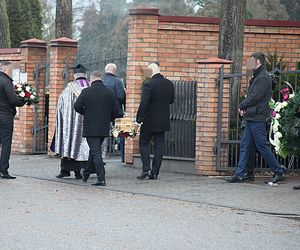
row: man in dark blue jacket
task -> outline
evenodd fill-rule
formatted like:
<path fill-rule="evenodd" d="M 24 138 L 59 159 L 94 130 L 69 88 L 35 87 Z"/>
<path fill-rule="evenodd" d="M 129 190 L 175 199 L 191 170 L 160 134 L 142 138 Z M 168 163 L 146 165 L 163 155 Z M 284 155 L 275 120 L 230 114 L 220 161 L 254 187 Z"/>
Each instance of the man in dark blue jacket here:
<path fill-rule="evenodd" d="M 272 94 L 272 78 L 266 68 L 265 55 L 261 52 L 253 54 L 251 57 L 254 61 L 256 65 L 253 77 L 253 81 L 250 87 L 246 99 L 240 103 L 239 108 L 240 114 L 246 121 L 245 129 L 242 136 L 240 147 L 240 155 L 238 164 L 235 175 L 225 179 L 227 181 L 231 183 L 248 181 L 246 177 L 247 164 L 252 153 L 256 148 L 274 173 L 274 175 L 270 181 L 270 182 L 275 183 L 284 179 L 285 177 L 286 168 L 279 164 L 267 143 L 266 122 L 267 118 L 270 117 L 271 111 L 269 105 L 269 101 Z"/>
<path fill-rule="evenodd" d="M 105 86 L 113 90 L 117 98 L 120 110 L 120 117 L 123 117 L 123 113 L 125 102 L 125 98 L 126 94 L 125 93 L 125 89 L 122 82 L 116 75 L 117 70 L 117 66 L 114 63 L 110 63 L 106 65 L 105 70 L 105 74 L 103 78 L 103 82 Z M 120 141 L 120 150 L 122 162 L 124 162 L 125 150 L 125 138 L 121 136 Z M 108 143 L 108 138 L 106 138 L 103 143 L 102 146 L 102 155 L 105 157 L 107 149 Z"/>
<path fill-rule="evenodd" d="M 0 143 L 2 147 L 1 151 L 0 162 L 0 177 L 7 179 L 14 179 L 17 177 L 12 176 L 8 173 L 9 165 L 9 161 L 10 157 L 12 140 L 13 130 L 14 117 L 16 113 L 16 107 L 20 107 L 26 104 L 25 102 L 16 96 L 14 88 L 12 81 L 14 81 L 10 77 L 11 70 L 9 62 L 0 62 Z"/>
<path fill-rule="evenodd" d="M 170 131 L 170 106 L 174 101 L 174 86 L 172 82 L 160 74 L 160 68 L 158 63 L 151 63 L 147 66 L 151 71 L 152 78 L 147 81 L 143 85 L 140 105 L 137 114 L 136 120 L 138 123 L 142 123 L 139 141 L 140 150 L 143 167 L 143 171 L 140 176 L 136 177 L 139 179 L 144 179 L 148 177 L 150 179 L 157 179 L 160 169 L 164 152 L 164 137 L 165 131 Z M 152 170 L 150 170 L 150 161 L 149 144 L 152 137 L 154 140 L 154 156 L 152 164 Z"/>

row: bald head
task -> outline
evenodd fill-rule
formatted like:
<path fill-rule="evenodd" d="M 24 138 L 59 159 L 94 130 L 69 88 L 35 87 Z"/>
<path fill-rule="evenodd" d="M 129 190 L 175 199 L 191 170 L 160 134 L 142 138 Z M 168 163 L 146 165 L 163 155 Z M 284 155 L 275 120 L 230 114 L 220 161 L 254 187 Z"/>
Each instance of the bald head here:
<path fill-rule="evenodd" d="M 151 70 L 152 74 L 150 75 L 152 76 L 156 74 L 160 73 L 160 68 L 159 63 L 154 62 L 150 62 L 152 63 L 149 63 L 147 68 Z"/>
<path fill-rule="evenodd" d="M 111 63 L 110 63 L 106 65 L 105 69 L 105 73 L 110 73 L 115 75 L 116 74 L 117 66 L 115 64 Z"/>

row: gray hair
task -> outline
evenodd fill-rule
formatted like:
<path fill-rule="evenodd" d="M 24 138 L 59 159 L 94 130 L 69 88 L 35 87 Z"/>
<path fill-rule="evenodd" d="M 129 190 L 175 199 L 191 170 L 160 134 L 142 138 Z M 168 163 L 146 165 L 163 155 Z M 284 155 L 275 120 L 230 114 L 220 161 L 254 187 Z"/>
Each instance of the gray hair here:
<path fill-rule="evenodd" d="M 115 64 L 111 63 L 110 63 L 106 65 L 105 68 L 105 73 L 115 73 L 117 69 L 117 66 Z"/>
<path fill-rule="evenodd" d="M 90 75 L 90 78 L 101 78 L 101 73 L 98 71 L 92 71 Z"/>

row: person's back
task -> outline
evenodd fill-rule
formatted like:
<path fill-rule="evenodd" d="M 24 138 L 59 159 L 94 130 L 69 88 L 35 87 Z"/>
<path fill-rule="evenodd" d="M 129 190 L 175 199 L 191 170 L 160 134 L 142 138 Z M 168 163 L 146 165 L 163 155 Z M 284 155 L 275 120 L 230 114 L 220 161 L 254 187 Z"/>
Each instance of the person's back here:
<path fill-rule="evenodd" d="M 159 73 L 155 75 L 147 82 L 145 84 L 151 91 L 151 98 L 149 101 L 149 105 L 144 117 L 142 118 L 143 122 L 142 131 L 145 132 L 159 132 L 166 131 L 170 130 L 170 105 L 174 100 L 174 87 L 172 82 L 163 76 Z"/>
<path fill-rule="evenodd" d="M 109 135 L 110 127 L 110 122 L 114 120 L 119 114 L 119 107 L 117 100 L 113 91 L 105 86 L 100 78 L 101 74 L 97 71 L 91 72 L 91 79 L 92 83 L 91 87 L 83 90 L 74 105 L 76 111 L 84 116 L 83 129 L 83 136 L 86 138 L 90 148 L 89 153 L 88 168 L 82 171 L 84 183 L 88 180 L 90 173 L 95 169 L 97 174 L 98 180 L 94 185 L 101 186 L 106 186 L 105 177 L 105 170 L 101 152 L 101 146 L 105 137 Z"/>

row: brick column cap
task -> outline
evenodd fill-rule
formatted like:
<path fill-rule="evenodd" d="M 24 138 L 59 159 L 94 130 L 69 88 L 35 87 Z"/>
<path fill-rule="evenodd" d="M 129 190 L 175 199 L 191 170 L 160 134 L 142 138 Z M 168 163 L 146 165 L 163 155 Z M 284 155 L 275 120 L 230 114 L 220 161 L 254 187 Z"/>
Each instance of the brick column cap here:
<path fill-rule="evenodd" d="M 129 10 L 129 15 L 145 15 L 160 16 L 159 12 L 159 8 L 153 7 L 147 4 L 143 4 Z"/>
<path fill-rule="evenodd" d="M 212 57 L 205 59 L 201 59 L 196 62 L 199 64 L 231 64 L 234 62 L 229 60 L 228 60 L 217 57 Z"/>
<path fill-rule="evenodd" d="M 50 42 L 50 46 L 53 47 L 78 47 L 78 41 L 65 37 L 60 37 L 62 38 L 52 39 Z"/>
<path fill-rule="evenodd" d="M 46 50 L 47 46 L 47 43 L 45 41 L 34 38 L 30 39 L 22 41 L 21 42 L 21 46 L 19 47 L 24 48 L 45 48 Z"/>

